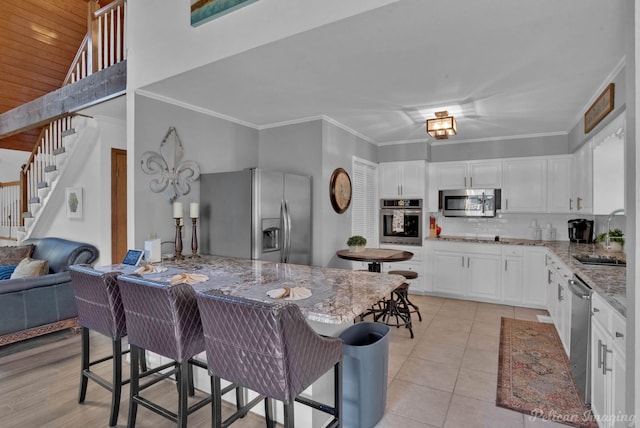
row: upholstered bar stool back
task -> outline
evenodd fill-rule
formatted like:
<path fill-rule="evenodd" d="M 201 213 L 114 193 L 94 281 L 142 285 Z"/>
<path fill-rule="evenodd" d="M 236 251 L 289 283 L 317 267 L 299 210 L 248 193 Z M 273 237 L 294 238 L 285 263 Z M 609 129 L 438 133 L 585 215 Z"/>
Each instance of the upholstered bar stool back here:
<path fill-rule="evenodd" d="M 197 297 L 203 325 L 210 374 L 244 386 L 270 399 L 282 401 L 285 407 L 285 427 L 293 427 L 293 401 L 297 401 L 333 415 L 333 421 L 327 426 L 339 426 L 342 389 L 341 380 L 342 340 L 320 336 L 308 325 L 298 306 L 292 303 L 281 303 L 271 304 L 223 295 L 213 290 L 208 292 L 198 292 Z M 333 366 L 335 377 L 335 400 L 333 408 L 297 396 Z M 214 416 L 214 427 L 216 422 L 221 423 L 219 414 Z M 218 406 L 213 405 L 214 412 Z"/>
<path fill-rule="evenodd" d="M 130 400 L 128 427 L 134 427 L 139 404 L 178 423 L 179 427 L 186 426 L 187 415 L 207 404 L 212 399 L 208 397 L 190 407 L 186 406 L 189 393 L 190 363 L 206 369 L 206 364 L 197 362 L 191 358 L 205 350 L 204 339 L 194 290 L 189 284 L 183 283 L 171 285 L 144 279 L 136 276 L 119 275 L 118 282 L 126 318 L 128 337 L 132 350 Z M 139 374 L 136 363 L 140 349 L 145 349 L 169 358 L 175 361 L 174 370 L 164 373 L 165 378 L 175 374 L 178 385 L 179 404 L 177 415 L 144 398 L 139 394 L 146 388 L 156 383 L 155 379 L 144 385 L 139 385 Z"/>
<path fill-rule="evenodd" d="M 111 411 L 109 425 L 116 426 L 119 410 L 122 384 L 129 381 L 122 381 L 122 340 L 127 334 L 125 315 L 117 283 L 117 272 L 111 273 L 100 273 L 89 266 L 79 265 L 71 265 L 69 269 L 71 277 L 71 284 L 75 297 L 81 329 L 82 362 L 79 400 L 80 404 L 85 401 L 88 380 L 92 379 L 112 393 Z M 112 338 L 112 379 L 111 383 L 102 378 L 91 371 L 91 366 L 105 361 L 110 358 L 90 361 L 90 349 L 89 330 L 95 331 Z"/>

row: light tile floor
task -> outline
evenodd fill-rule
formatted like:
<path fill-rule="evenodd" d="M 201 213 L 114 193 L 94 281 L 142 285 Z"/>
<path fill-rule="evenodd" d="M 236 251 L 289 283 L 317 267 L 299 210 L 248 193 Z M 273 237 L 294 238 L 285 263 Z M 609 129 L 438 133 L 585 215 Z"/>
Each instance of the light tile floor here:
<path fill-rule="evenodd" d="M 407 329 L 391 327 L 390 347 L 386 414 L 376 427 L 387 428 L 442 427 L 447 428 L 494 427 L 521 428 L 547 427 L 552 428 L 567 426 L 543 420 L 534 419 L 524 414 L 495 406 L 496 395 L 500 328 L 501 316 L 536 321 L 538 313 L 548 315 L 547 311 L 427 296 L 410 295 L 411 300 L 419 307 L 424 321 L 419 322 L 414 313 L 413 326 L 415 338 L 411 339 Z"/>

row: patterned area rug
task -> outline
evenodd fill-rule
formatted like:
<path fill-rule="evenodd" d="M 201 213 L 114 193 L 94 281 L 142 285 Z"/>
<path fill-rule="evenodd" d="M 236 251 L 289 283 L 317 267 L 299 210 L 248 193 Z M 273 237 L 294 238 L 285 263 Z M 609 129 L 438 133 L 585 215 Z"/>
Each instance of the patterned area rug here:
<path fill-rule="evenodd" d="M 497 395 L 496 405 L 511 409 L 540 418 L 552 420 L 577 427 L 596 428 L 596 423 L 589 406 L 582 403 L 571 375 L 569 361 L 553 324 L 525 321 L 502 317 L 501 327 Z"/>

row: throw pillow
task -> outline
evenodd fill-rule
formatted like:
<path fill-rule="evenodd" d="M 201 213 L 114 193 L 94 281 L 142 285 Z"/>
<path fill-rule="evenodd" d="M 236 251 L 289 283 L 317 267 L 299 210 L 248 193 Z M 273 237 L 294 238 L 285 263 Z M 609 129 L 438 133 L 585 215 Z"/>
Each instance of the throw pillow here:
<path fill-rule="evenodd" d="M 29 258 L 25 258 L 18 264 L 15 270 L 11 276 L 11 279 L 33 277 L 45 275 L 49 273 L 48 260 L 38 260 Z"/>
<path fill-rule="evenodd" d="M 32 256 L 35 247 L 32 243 L 28 245 L 20 246 L 8 246 L 0 247 L 0 266 L 11 265 L 17 265 L 21 260 Z"/>
<path fill-rule="evenodd" d="M 5 280 L 10 278 L 16 267 L 16 265 L 7 265 L 5 266 L 0 266 L 0 280 Z"/>

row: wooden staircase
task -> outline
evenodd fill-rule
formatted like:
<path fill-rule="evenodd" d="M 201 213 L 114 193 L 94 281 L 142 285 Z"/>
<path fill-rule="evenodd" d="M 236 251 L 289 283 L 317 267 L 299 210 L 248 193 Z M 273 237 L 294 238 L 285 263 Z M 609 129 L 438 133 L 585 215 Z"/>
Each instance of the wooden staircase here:
<path fill-rule="evenodd" d="M 29 237 L 35 225 L 41 217 L 47 203 L 66 168 L 66 164 L 75 149 L 75 145 L 82 142 L 79 136 L 81 130 L 92 126 L 92 119 L 78 115 L 72 112 L 59 111 L 46 113 L 53 119 L 45 123 L 28 162 L 21 168 L 19 180 L 4 183 L 0 183 L 0 240 L 21 241 Z M 126 4 L 125 0 L 116 0 L 101 9 L 97 0 L 89 0 L 88 5 L 88 31 L 66 76 L 63 86 L 72 85 L 100 71 L 105 70 L 126 60 L 126 37 L 125 28 Z M 44 114 L 29 114 L 33 122 L 26 128 L 33 129 L 43 125 L 42 120 Z M 20 123 L 13 129 L 8 129 L 2 137 L 26 130 L 24 124 Z M 96 93 L 94 98 L 99 101 L 105 95 Z M 20 111 L 16 111 L 16 116 L 22 119 L 25 115 Z M 10 115 L 11 111 L 2 115 Z"/>

